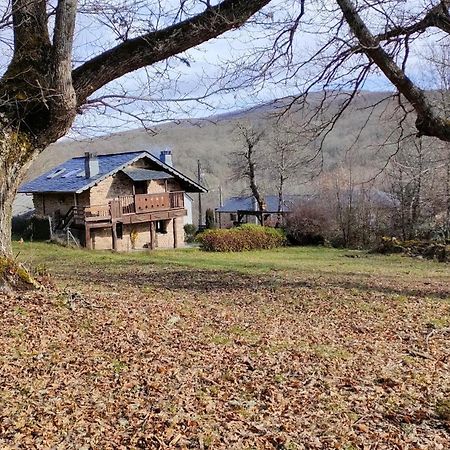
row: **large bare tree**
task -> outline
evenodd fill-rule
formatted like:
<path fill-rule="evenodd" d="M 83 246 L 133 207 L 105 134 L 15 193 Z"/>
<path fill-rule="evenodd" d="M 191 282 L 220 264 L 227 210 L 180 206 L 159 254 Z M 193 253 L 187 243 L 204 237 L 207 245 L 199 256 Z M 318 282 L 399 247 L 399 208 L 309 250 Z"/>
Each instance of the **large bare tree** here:
<path fill-rule="evenodd" d="M 78 64 L 74 60 L 74 34 L 77 16 L 83 8 L 90 8 L 92 13 L 114 6 L 115 2 L 90 4 L 73 0 L 48 1 L 44 0 L 13 0 L 9 3 L 2 3 L 3 9 L 0 13 L 1 27 L 11 29 L 10 43 L 6 34 L 4 40 L 11 48 L 11 58 L 0 81 L 0 258 L 11 258 L 11 217 L 12 203 L 25 172 L 37 154 L 68 132 L 77 114 L 93 94 L 107 84 L 137 69 L 164 61 L 227 31 L 239 27 L 270 1 L 268 0 L 224 0 L 219 2 L 193 1 L 190 6 L 184 1 L 179 3 L 178 12 L 162 26 L 149 26 L 138 36 L 129 36 L 126 30 L 120 33 L 120 43 L 105 50 Z M 120 29 L 126 21 L 111 20 Z M 153 2 L 155 7 L 154 16 L 158 15 L 158 2 Z M 135 9 L 143 3 L 135 1 Z M 148 23 L 154 21 L 149 12 Z"/>

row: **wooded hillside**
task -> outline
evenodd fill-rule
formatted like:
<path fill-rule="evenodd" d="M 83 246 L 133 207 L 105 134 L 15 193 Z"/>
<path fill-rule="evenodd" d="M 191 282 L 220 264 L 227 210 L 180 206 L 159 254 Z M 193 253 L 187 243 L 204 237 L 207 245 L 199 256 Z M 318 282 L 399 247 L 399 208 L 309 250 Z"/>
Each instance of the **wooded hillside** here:
<path fill-rule="evenodd" d="M 244 183 L 230 182 L 231 172 L 229 165 L 230 154 L 239 149 L 240 144 L 236 132 L 237 123 L 264 123 L 271 114 L 283 111 L 283 107 L 292 102 L 290 97 L 249 109 L 210 117 L 202 119 L 184 120 L 157 125 L 150 131 L 141 128 L 90 139 L 65 140 L 52 145 L 41 154 L 32 165 L 27 177 L 29 179 L 72 157 L 81 155 L 86 151 L 105 153 L 140 150 L 148 150 L 158 153 L 160 149 L 170 148 L 173 152 L 174 165 L 189 176 L 196 178 L 197 168 L 197 159 L 201 161 L 204 173 L 204 183 L 210 191 L 205 197 L 205 207 L 216 207 L 219 201 L 218 186 L 222 186 L 224 197 L 241 194 L 245 188 Z M 365 92 L 360 95 L 343 115 L 323 143 L 324 171 L 338 167 L 350 154 L 357 164 L 353 168 L 356 174 L 366 174 L 368 178 L 382 168 L 390 154 L 395 151 L 395 145 L 381 147 L 392 130 L 389 118 L 395 106 L 392 100 L 382 102 L 390 94 L 381 92 Z M 305 176 L 287 181 L 286 192 L 299 193 L 309 191 L 312 187 Z M 311 107 L 319 100 L 319 94 L 312 94 L 310 101 Z M 368 106 L 381 102 L 374 109 Z M 289 114 L 299 115 L 293 109 Z M 337 109 L 339 100 L 335 100 Z"/>

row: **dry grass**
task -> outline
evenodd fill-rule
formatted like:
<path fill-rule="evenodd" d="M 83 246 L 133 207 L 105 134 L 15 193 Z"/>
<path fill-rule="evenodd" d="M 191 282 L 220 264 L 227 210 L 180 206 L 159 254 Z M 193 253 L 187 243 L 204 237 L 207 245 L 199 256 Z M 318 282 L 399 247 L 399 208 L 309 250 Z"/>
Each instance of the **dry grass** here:
<path fill-rule="evenodd" d="M 402 258 L 345 257 L 346 253 L 323 250 L 291 250 L 220 256 L 191 252 L 156 252 L 150 255 L 118 255 L 73 251 L 40 245 L 21 247 L 20 258 L 31 261 L 56 275 L 58 287 L 49 293 L 27 294 L 2 298 L 0 338 L 0 448 L 125 448 L 300 449 L 449 449 L 448 402 L 450 390 L 450 305 L 449 266 Z M 178 266 L 170 263 L 178 254 Z"/>

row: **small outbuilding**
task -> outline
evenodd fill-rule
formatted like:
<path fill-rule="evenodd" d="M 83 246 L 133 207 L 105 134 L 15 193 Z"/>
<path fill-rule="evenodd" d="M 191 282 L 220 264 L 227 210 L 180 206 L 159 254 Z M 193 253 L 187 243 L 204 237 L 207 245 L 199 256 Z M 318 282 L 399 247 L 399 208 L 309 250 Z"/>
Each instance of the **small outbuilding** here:
<path fill-rule="evenodd" d="M 264 206 L 263 211 L 259 211 L 257 202 L 254 196 L 237 196 L 226 199 L 223 205 L 216 209 L 216 218 L 220 228 L 228 228 L 234 226 L 238 226 L 245 223 L 250 223 L 270 225 L 274 226 L 278 222 L 279 216 L 284 216 L 292 212 L 295 206 L 303 197 L 300 195 L 284 195 L 280 206 L 279 195 L 266 195 L 264 198 Z"/>

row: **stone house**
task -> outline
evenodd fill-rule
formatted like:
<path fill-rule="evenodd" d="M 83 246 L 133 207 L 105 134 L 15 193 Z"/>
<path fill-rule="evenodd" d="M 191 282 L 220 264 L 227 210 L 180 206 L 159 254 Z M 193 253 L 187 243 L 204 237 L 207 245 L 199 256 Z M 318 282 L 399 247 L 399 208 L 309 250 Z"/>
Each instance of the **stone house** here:
<path fill-rule="evenodd" d="M 119 251 L 128 251 L 133 249 L 176 248 L 184 245 L 184 218 L 189 214 L 186 208 L 192 204 L 186 193 L 205 193 L 206 189 L 177 170 L 172 165 L 171 151 L 162 151 L 159 158 L 146 151 L 99 155 L 86 153 L 84 157 L 73 158 L 18 188 L 20 193 L 32 194 L 36 217 L 50 217 L 54 230 L 69 231 L 78 238 L 81 244 L 91 249 L 111 249 Z"/>

